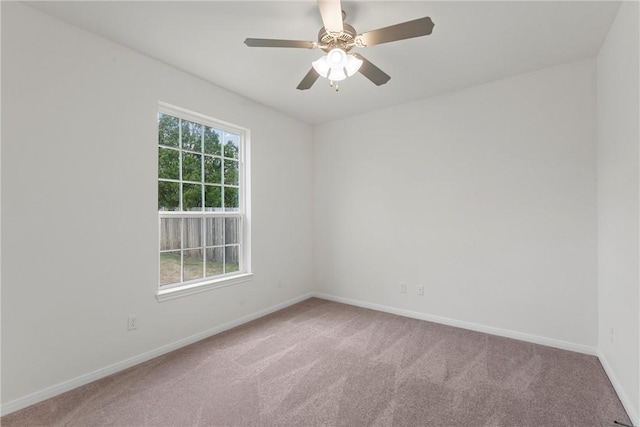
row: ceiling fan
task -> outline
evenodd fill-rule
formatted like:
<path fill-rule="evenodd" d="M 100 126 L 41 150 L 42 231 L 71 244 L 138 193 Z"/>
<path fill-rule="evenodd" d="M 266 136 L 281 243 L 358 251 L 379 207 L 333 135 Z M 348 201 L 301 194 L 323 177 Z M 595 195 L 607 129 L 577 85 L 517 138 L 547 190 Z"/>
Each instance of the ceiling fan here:
<path fill-rule="evenodd" d="M 332 86 L 337 82 L 345 79 L 359 72 L 375 84 L 379 86 L 388 82 L 391 77 L 358 53 L 349 53 L 354 47 L 361 48 L 401 40 L 423 36 L 431 34 L 434 26 L 431 18 L 426 17 L 358 34 L 354 27 L 343 21 L 346 15 L 342 10 L 340 0 L 317 0 L 324 27 L 320 29 L 317 41 L 308 41 L 248 38 L 243 42 L 250 47 L 272 47 L 320 49 L 327 54 L 312 63 L 312 67 L 296 88 L 300 90 L 306 90 L 312 87 L 316 80 L 321 76 L 330 80 Z"/>

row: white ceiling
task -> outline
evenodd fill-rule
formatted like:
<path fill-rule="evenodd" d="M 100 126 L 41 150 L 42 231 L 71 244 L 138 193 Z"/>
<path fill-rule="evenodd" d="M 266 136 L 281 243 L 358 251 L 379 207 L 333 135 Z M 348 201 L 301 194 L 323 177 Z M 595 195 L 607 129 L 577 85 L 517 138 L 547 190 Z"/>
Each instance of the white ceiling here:
<path fill-rule="evenodd" d="M 592 57 L 597 54 L 621 3 L 608 1 L 503 1 L 499 2 L 367 1 L 342 1 L 348 22 L 360 33 L 429 15 L 435 23 L 433 35 L 356 50 L 392 77 L 388 84 L 378 87 L 359 74 L 342 82 L 338 94 L 330 88 L 327 80 L 320 78 L 310 90 L 300 91 L 295 88 L 310 68 L 310 63 L 322 55 L 320 50 L 273 48 L 249 48 L 242 43 L 246 37 L 306 40 L 315 41 L 322 23 L 315 1 L 235 1 L 166 2 L 162 1 L 82 2 L 29 2 L 31 6 L 141 52 L 249 98 L 312 124 L 321 123 L 576 60 Z"/>

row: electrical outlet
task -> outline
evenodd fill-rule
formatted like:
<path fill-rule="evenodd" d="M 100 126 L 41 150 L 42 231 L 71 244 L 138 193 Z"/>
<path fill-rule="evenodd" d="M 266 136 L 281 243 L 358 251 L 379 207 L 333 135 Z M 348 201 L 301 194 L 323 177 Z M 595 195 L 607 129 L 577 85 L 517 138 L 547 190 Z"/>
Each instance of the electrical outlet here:
<path fill-rule="evenodd" d="M 136 314 L 132 315 L 129 315 L 128 318 L 128 330 L 134 330 L 138 328 L 139 321 L 138 319 L 138 315 Z"/>
<path fill-rule="evenodd" d="M 609 339 L 610 343 L 614 343 L 614 328 L 612 327 L 610 327 L 609 332 Z"/>
<path fill-rule="evenodd" d="M 417 288 L 417 295 L 423 296 L 424 294 L 424 285 L 418 285 Z"/>
<path fill-rule="evenodd" d="M 276 287 L 278 288 L 282 288 L 283 284 L 283 281 L 280 277 L 277 281 Z"/>
<path fill-rule="evenodd" d="M 405 293 L 407 292 L 406 285 L 405 283 L 400 283 L 400 293 Z"/>

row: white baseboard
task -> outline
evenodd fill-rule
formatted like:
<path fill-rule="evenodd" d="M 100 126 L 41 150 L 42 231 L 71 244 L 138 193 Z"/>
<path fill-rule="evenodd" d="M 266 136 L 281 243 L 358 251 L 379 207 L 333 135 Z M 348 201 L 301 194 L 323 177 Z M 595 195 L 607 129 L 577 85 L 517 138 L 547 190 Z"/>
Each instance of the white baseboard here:
<path fill-rule="evenodd" d="M 581 353 L 591 355 L 597 355 L 596 348 L 580 344 L 558 340 L 550 338 L 538 336 L 516 331 L 508 330 L 460 320 L 407 310 L 389 306 L 372 303 L 364 301 L 313 292 L 313 296 L 319 298 L 388 313 L 432 322 L 460 328 L 523 341 Z"/>
<path fill-rule="evenodd" d="M 598 351 L 598 357 L 602 366 L 617 394 L 623 406 L 632 422 L 632 424 L 636 426 L 640 425 L 640 420 L 637 413 L 635 411 L 631 402 L 605 356 L 601 351 Z"/>
<path fill-rule="evenodd" d="M 72 379 L 6 403 L 0 407 L 0 416 L 3 416 L 89 383 L 134 366 L 183 347 L 251 321 L 310 298 L 313 294 L 305 294 L 300 296 L 226 323 L 144 353 Z"/>

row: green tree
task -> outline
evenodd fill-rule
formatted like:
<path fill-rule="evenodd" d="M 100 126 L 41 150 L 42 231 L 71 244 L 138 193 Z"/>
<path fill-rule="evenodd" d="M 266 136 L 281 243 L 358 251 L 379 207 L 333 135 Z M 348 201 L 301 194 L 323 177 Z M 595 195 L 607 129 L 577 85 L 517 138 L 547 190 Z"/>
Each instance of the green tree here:
<path fill-rule="evenodd" d="M 172 182 L 162 182 L 162 181 L 158 183 L 158 210 L 179 210 L 179 184 Z"/>
<path fill-rule="evenodd" d="M 201 152 L 202 138 L 202 125 L 184 120 L 181 120 L 182 135 L 181 148 L 185 150 L 193 151 L 197 152 Z"/>
<path fill-rule="evenodd" d="M 230 160 L 224 159 L 224 180 L 225 184 L 236 185 L 238 184 L 238 161 L 234 160 Z M 232 159 L 238 159 L 238 145 L 231 140 L 228 140 L 224 146 L 224 157 Z M 226 201 L 224 206 L 229 206 Z"/>
<path fill-rule="evenodd" d="M 179 179 L 179 151 L 160 147 L 158 153 L 158 177 L 168 179 Z"/>
<path fill-rule="evenodd" d="M 231 140 L 228 140 L 225 145 L 224 148 L 224 156 L 228 158 L 238 159 L 238 148 L 237 143 Z"/>
<path fill-rule="evenodd" d="M 207 127 L 205 127 L 204 144 L 204 153 L 213 155 L 220 156 L 221 152 L 220 136 L 221 132 L 217 130 Z"/>
<path fill-rule="evenodd" d="M 222 172 L 226 179 L 237 180 L 237 162 L 233 165 L 228 165 L 219 157 L 223 154 L 221 141 L 222 131 L 160 113 L 158 117 L 158 139 L 160 147 L 158 153 L 158 177 L 162 179 L 173 179 L 178 180 L 180 176 L 180 155 L 182 155 L 182 179 L 187 181 L 202 182 L 201 166 L 204 161 L 206 183 L 219 185 L 215 186 L 208 185 L 204 187 L 205 201 L 202 200 L 202 185 L 185 183 L 180 189 L 180 184 L 172 182 L 158 182 L 158 202 L 159 210 L 179 210 L 180 191 L 182 191 L 183 210 L 199 210 L 203 206 L 215 208 L 222 207 L 222 194 L 220 185 L 222 181 Z M 233 158 L 238 158 L 238 148 L 231 140 L 224 146 L 224 155 Z M 237 197 L 231 192 L 225 205 L 229 206 Z M 200 153 L 204 151 L 205 156 L 200 154 L 181 152 L 180 149 Z M 204 147 L 201 146 L 204 138 Z"/>
<path fill-rule="evenodd" d="M 159 121 L 159 144 L 174 147 L 179 147 L 179 119 L 165 114 L 159 113 L 158 119 Z"/>
<path fill-rule="evenodd" d="M 183 200 L 183 206 L 182 210 L 186 211 L 195 210 L 201 210 L 202 204 L 202 186 L 198 184 L 183 184 L 183 190 L 182 194 Z"/>

